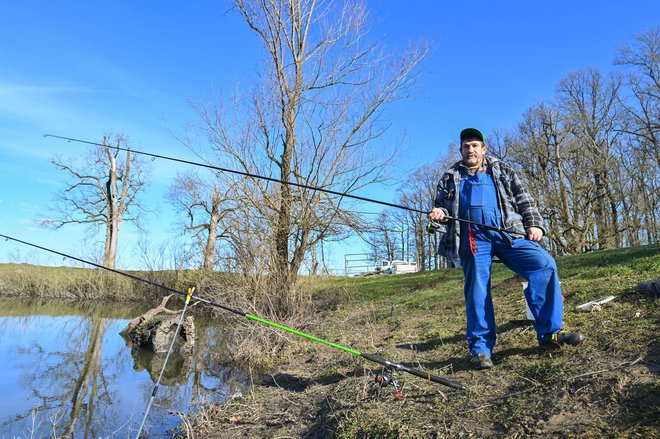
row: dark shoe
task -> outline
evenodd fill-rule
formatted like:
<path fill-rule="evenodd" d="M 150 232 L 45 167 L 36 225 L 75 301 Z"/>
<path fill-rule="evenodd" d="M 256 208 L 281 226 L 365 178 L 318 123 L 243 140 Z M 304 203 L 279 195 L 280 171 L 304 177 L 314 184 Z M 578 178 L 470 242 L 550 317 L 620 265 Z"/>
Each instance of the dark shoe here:
<path fill-rule="evenodd" d="M 566 345 L 572 346 L 576 346 L 582 343 L 586 338 L 582 333 L 578 331 L 574 332 L 568 332 L 560 331 L 560 332 L 553 334 L 548 340 L 541 344 L 542 347 L 560 347 Z"/>
<path fill-rule="evenodd" d="M 481 353 L 472 357 L 471 362 L 477 370 L 488 369 L 494 366 L 492 361 L 490 357 L 485 354 Z"/>

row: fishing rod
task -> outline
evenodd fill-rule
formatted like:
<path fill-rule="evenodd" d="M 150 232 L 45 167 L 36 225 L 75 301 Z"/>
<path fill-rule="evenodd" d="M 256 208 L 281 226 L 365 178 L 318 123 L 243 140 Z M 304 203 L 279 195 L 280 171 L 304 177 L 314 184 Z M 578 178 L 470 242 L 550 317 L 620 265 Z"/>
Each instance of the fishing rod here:
<path fill-rule="evenodd" d="M 153 389 L 146 409 L 140 426 L 135 438 L 139 439 L 154 400 L 169 359 L 176 341 L 185 316 L 186 311 L 195 289 L 195 286 L 187 290 L 184 306 L 176 327 L 171 343 L 167 351 L 165 359 L 158 378 Z"/>
<path fill-rule="evenodd" d="M 457 390 L 464 390 L 468 388 L 465 385 L 451 381 L 433 374 L 390 361 L 377 355 L 365 353 L 336 343 L 331 342 L 315 336 L 245 312 L 204 298 L 198 295 L 191 293 L 192 299 L 210 306 L 222 309 L 254 321 L 292 333 L 299 336 L 337 349 L 396 370 L 408 373 L 427 380 L 450 387 Z M 67 254 L 45 247 L 25 241 L 0 233 L 0 237 L 9 240 L 25 245 L 42 250 L 89 265 L 115 273 L 183 296 L 188 296 L 187 292 L 177 290 L 123 271 L 111 268 Z"/>
<path fill-rule="evenodd" d="M 147 156 L 205 168 L 244 176 L 311 190 L 373 203 L 426 215 L 430 212 L 402 205 L 369 198 L 319 187 L 260 175 L 248 172 L 215 166 L 208 164 L 137 150 L 125 147 L 109 145 L 85 140 L 49 134 L 44 134 L 43 137 L 49 137 L 96 146 L 100 146 Z M 525 236 L 525 234 L 516 231 L 505 229 L 501 227 L 488 225 L 470 220 L 445 215 L 443 219 L 457 221 L 478 226 L 485 229 L 516 235 Z"/>

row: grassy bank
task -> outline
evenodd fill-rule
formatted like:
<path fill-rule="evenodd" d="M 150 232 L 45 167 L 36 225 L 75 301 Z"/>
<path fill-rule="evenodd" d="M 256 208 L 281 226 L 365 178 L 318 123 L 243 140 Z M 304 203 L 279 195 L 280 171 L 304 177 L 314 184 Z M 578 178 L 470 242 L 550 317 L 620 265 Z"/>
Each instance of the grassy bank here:
<path fill-rule="evenodd" d="M 338 437 L 342 438 L 401 437 L 530 437 L 534 436 L 629 437 L 658 437 L 660 418 L 660 361 L 658 296 L 644 282 L 660 280 L 660 246 L 589 253 L 557 260 L 566 301 L 565 328 L 582 330 L 589 339 L 580 347 L 549 351 L 538 350 L 533 329 L 518 322 L 526 316 L 520 279 L 499 263 L 493 269 L 493 289 L 498 327 L 498 344 L 494 354 L 495 369 L 475 372 L 470 365 L 464 331 L 465 322 L 461 271 L 450 270 L 394 276 L 320 279 L 309 284 L 318 312 L 302 329 L 326 339 L 439 375 L 468 386 L 468 391 L 457 391 L 408 375 L 395 375 L 404 385 L 404 398 L 394 398 L 394 387 L 380 388 L 374 383 L 373 374 L 383 372 L 378 365 L 328 347 L 283 334 L 289 341 L 283 351 L 273 353 L 277 365 L 245 396 L 208 409 L 195 419 L 198 437 Z M 605 295 L 618 296 L 595 313 L 577 312 L 576 306 Z"/>
<path fill-rule="evenodd" d="M 161 288 L 123 276 L 100 269 L 40 266 L 27 264 L 0 264 L 0 294 L 7 297 L 24 297 L 48 299 L 101 300 L 124 301 L 145 300 L 158 302 L 164 295 L 171 294 Z M 128 271 L 126 272 L 140 278 L 184 292 L 188 287 L 210 282 L 217 284 L 228 284 L 227 274 L 215 273 L 210 275 L 199 270 L 165 270 L 161 271 Z"/>

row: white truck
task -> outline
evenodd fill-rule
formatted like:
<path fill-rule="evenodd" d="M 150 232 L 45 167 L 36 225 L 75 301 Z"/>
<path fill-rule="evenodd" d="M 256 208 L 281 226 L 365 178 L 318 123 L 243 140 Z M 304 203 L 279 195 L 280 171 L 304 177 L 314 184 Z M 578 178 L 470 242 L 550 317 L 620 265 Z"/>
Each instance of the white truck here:
<path fill-rule="evenodd" d="M 395 274 L 412 273 L 417 272 L 417 264 L 406 261 L 400 260 L 377 260 L 375 270 L 379 274 Z"/>

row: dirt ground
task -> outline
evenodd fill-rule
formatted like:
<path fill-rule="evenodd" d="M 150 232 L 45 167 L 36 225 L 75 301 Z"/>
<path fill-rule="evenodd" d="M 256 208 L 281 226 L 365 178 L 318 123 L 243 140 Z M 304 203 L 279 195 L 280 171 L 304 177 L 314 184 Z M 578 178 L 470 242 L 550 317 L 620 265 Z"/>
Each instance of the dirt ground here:
<path fill-rule="evenodd" d="M 516 319 L 521 305 L 519 279 L 507 278 L 493 287 L 498 313 L 498 345 L 494 356 L 495 368 L 483 371 L 472 370 L 464 340 L 462 303 L 459 297 L 414 311 L 415 307 L 426 302 L 425 291 L 433 297 L 433 285 L 424 285 L 394 299 L 359 306 L 342 308 L 323 314 L 315 328 L 327 327 L 327 334 L 339 334 L 336 342 L 370 347 L 367 351 L 415 368 L 427 371 L 467 386 L 467 390 L 460 391 L 406 374 L 384 370 L 377 364 L 343 352 L 304 341 L 290 345 L 289 361 L 260 378 L 245 395 L 211 407 L 194 419 L 195 437 L 212 438 L 321 438 L 547 437 L 660 437 L 660 360 L 658 296 L 639 288 L 624 288 L 617 297 L 599 312 L 581 313 L 572 310 L 582 300 L 580 282 L 567 282 L 573 292 L 567 299 L 567 327 L 579 327 L 588 337 L 582 346 L 542 351 L 537 345 L 533 328 Z M 397 398 L 395 386 L 380 387 L 374 376 L 382 373 L 400 382 L 402 396 Z"/>

